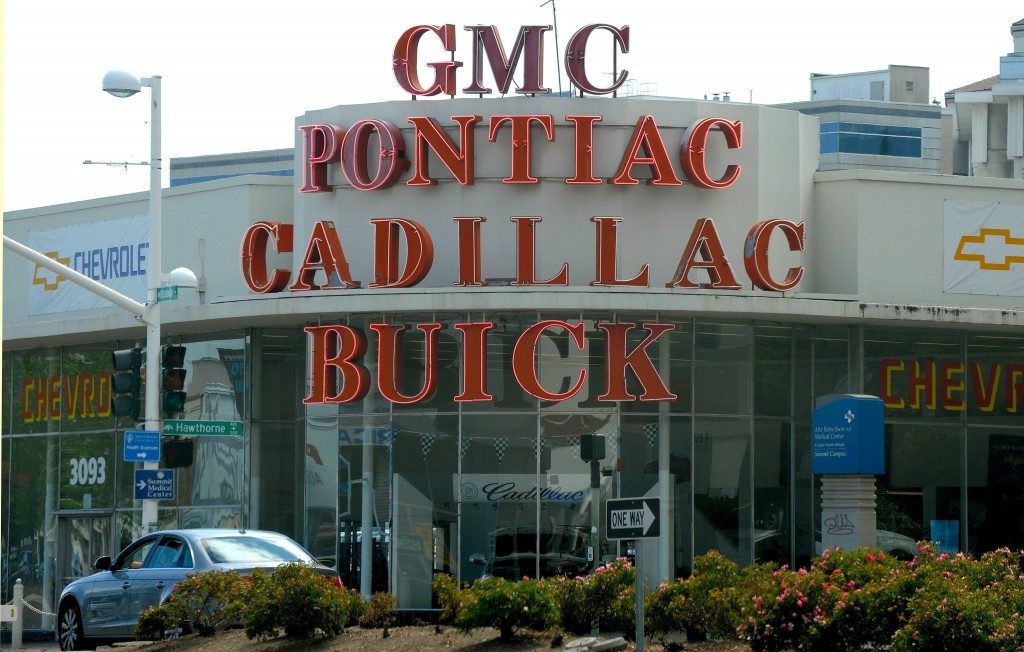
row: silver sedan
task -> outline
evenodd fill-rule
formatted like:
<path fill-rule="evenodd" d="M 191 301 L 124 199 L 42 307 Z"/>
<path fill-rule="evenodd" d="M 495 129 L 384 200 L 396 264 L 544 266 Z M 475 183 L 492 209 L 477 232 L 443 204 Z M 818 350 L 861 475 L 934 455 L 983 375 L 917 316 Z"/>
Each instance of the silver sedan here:
<path fill-rule="evenodd" d="M 272 569 L 283 564 L 299 562 L 308 564 L 341 585 L 336 571 L 320 564 L 295 541 L 281 534 L 267 531 L 215 529 L 185 529 L 153 532 L 137 539 L 114 557 L 100 556 L 94 563 L 95 574 L 75 580 L 64 589 L 58 603 L 57 635 L 61 650 L 93 649 L 99 641 L 129 640 L 134 638 L 134 630 L 141 612 L 152 606 L 163 604 L 169 597 L 175 585 L 189 574 L 213 570 L 236 570 L 245 575 L 257 568 Z"/>

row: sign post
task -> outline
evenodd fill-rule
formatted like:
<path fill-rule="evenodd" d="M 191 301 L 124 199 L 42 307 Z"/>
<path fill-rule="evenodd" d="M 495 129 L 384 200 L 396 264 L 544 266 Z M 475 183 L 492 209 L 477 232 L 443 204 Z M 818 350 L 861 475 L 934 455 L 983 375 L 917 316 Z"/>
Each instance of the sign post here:
<path fill-rule="evenodd" d="M 606 535 L 609 540 L 635 540 L 643 538 L 656 538 L 660 536 L 660 498 L 624 498 L 622 499 L 611 499 L 606 502 Z M 634 547 L 635 551 L 634 566 L 636 582 L 635 592 L 636 596 L 636 652 L 644 652 L 644 607 L 643 576 L 641 572 L 641 547 L 637 541 Z"/>

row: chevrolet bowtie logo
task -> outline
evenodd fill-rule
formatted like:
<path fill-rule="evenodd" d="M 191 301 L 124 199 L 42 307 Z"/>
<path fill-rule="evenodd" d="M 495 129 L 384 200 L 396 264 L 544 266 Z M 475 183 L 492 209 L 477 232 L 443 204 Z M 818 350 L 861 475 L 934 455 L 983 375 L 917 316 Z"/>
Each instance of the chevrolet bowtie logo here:
<path fill-rule="evenodd" d="M 953 258 L 959 261 L 974 261 L 979 263 L 980 269 L 986 270 L 1009 271 L 1012 263 L 1024 263 L 1024 238 L 1012 237 L 1009 229 L 981 228 L 978 235 L 966 235 L 961 237 L 955 254 Z M 966 252 L 966 248 L 970 248 L 970 253 Z"/>
<path fill-rule="evenodd" d="M 33 285 L 43 285 L 44 291 L 48 292 L 57 290 L 61 282 L 67 280 L 65 276 L 55 273 L 52 279 L 48 276 L 51 272 L 37 264 L 34 271 L 32 282 Z M 44 255 L 66 266 L 70 264 L 70 258 L 60 258 L 58 252 L 57 251 L 47 252 Z"/>

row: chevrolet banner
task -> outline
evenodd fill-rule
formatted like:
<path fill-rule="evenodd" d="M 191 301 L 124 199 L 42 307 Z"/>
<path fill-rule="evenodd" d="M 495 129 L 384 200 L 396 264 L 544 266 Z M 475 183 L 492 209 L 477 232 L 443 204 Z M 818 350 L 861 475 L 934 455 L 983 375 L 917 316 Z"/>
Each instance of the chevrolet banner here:
<path fill-rule="evenodd" d="M 146 302 L 149 252 L 149 217 L 144 215 L 120 219 L 79 224 L 58 228 L 29 232 L 27 246 L 139 302 Z M 69 281 L 64 277 L 37 265 L 32 275 L 29 296 L 29 315 L 57 313 L 112 306 L 108 301 Z"/>
<path fill-rule="evenodd" d="M 1001 296 L 1024 296 L 1024 205 L 946 200 L 944 204 L 944 275 L 943 288 L 945 293 L 974 294 Z"/>

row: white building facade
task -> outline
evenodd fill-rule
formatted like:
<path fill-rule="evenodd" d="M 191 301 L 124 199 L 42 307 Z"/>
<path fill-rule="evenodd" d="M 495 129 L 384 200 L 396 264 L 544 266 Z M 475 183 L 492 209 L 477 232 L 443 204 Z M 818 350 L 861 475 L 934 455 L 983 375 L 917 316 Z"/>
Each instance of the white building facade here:
<path fill-rule="evenodd" d="M 90 561 L 153 526 L 255 526 L 289 533 L 321 557 L 333 557 L 347 584 L 394 592 L 403 609 L 431 609 L 430 581 L 439 572 L 470 581 L 482 572 L 477 559 L 520 577 L 564 572 L 641 547 L 648 584 L 689 573 L 693 557 L 715 548 L 742 565 L 764 560 L 804 564 L 816 551 L 820 537 L 819 479 L 811 472 L 811 414 L 816 397 L 840 393 L 877 395 L 885 404 L 886 473 L 878 478 L 878 528 L 913 542 L 942 531 L 944 546 L 971 552 L 1024 543 L 1024 419 L 1024 188 L 1019 181 L 853 170 L 818 173 L 819 120 L 794 111 L 735 103 L 594 97 L 522 97 L 390 102 L 312 110 L 296 119 L 293 176 L 222 177 L 163 190 L 163 265 L 195 270 L 201 287 L 161 306 L 164 337 L 187 348 L 186 421 L 242 422 L 241 434 L 191 436 L 193 457 L 175 471 L 175 495 L 159 502 L 159 524 L 146 524 L 133 485 L 138 462 L 124 462 L 124 432 L 139 423 L 110 413 L 110 352 L 144 343 L 144 328 L 133 318 L 14 255 L 4 258 L 3 458 L 5 591 L 26 562 L 35 569 L 29 590 L 46 610 L 65 583 L 87 571 Z M 7 213 L 4 233 L 136 298 L 144 296 L 147 196 L 138 194 Z M 632 544 L 608 539 L 600 504 L 615 497 L 658 497 L 662 535 Z M 606 436 L 597 488 L 580 450 L 581 435 Z"/>

